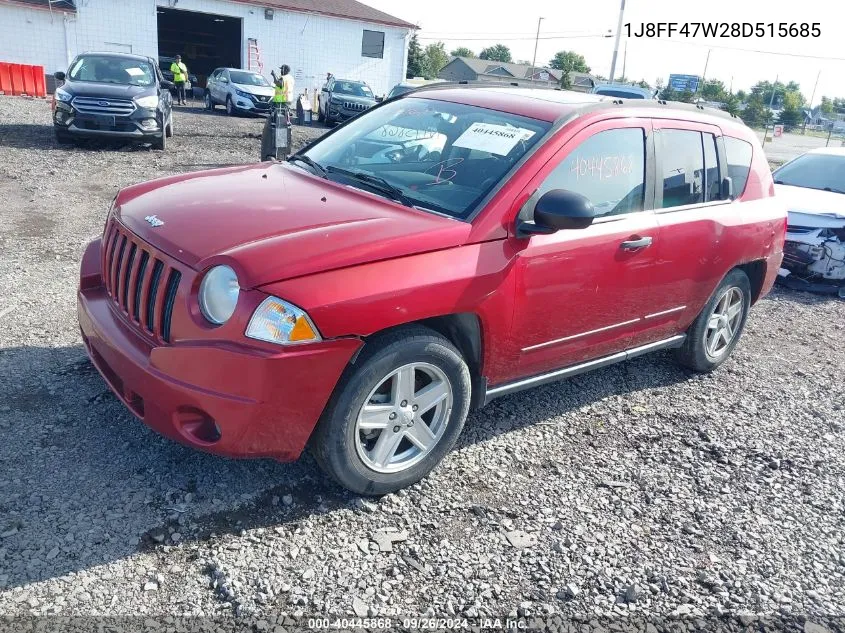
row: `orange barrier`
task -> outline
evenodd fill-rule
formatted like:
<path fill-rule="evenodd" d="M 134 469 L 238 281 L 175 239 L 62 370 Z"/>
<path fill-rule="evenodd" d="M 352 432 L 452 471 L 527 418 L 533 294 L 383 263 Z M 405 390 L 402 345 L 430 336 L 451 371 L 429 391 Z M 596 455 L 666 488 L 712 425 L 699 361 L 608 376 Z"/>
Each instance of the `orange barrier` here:
<path fill-rule="evenodd" d="M 23 95 L 37 97 L 46 97 L 46 80 L 43 66 L 16 64 L 0 62 L 0 92 L 9 95 Z"/>
<path fill-rule="evenodd" d="M 0 92 L 7 94 L 12 94 L 11 80 L 10 63 L 0 62 Z"/>

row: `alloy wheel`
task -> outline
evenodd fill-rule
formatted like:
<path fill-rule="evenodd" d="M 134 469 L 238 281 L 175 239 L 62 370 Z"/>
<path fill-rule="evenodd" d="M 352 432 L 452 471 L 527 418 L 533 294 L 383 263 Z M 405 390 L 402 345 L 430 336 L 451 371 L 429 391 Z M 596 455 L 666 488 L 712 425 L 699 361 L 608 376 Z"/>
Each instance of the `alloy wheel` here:
<path fill-rule="evenodd" d="M 412 467 L 426 457 L 434 448 L 443 436 L 450 418 L 453 401 L 453 389 L 448 377 L 441 369 L 429 363 L 418 362 L 402 366 L 383 378 L 371 392 L 358 414 L 355 429 L 356 452 L 367 467 L 379 473 L 396 473 Z"/>
<path fill-rule="evenodd" d="M 708 356 L 715 359 L 721 357 L 730 347 L 737 335 L 741 324 L 744 308 L 744 297 L 740 288 L 733 286 L 726 289 L 722 295 L 717 301 L 709 319 L 704 334 L 704 347 Z"/>

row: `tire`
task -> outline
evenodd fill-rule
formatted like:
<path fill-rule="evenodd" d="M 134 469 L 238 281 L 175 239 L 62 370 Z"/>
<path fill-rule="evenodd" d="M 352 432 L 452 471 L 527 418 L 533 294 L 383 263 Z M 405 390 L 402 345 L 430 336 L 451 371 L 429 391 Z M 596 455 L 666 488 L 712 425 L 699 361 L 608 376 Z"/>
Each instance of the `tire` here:
<path fill-rule="evenodd" d="M 676 360 L 683 366 L 698 372 L 708 372 L 714 370 L 729 357 L 742 335 L 751 303 L 750 281 L 743 271 L 734 269 L 725 277 L 699 315 L 689 328 L 684 345 L 675 352 Z M 723 310 L 727 315 L 720 316 Z"/>
<path fill-rule="evenodd" d="M 161 151 L 165 151 L 167 146 L 167 140 L 168 136 L 165 128 L 159 136 L 154 138 L 152 145 L 153 149 Z"/>
<path fill-rule="evenodd" d="M 325 123 L 325 116 L 321 107 L 318 101 L 318 122 L 321 123 Z"/>
<path fill-rule="evenodd" d="M 447 340 L 428 328 L 413 326 L 401 329 L 368 342 L 358 359 L 344 373 L 310 441 L 311 450 L 322 469 L 342 486 L 358 494 L 381 495 L 409 486 L 426 476 L 453 447 L 460 434 L 469 410 L 471 394 L 471 381 L 468 367 L 458 350 Z M 370 424 L 377 425 L 368 431 L 359 429 L 359 415 L 368 402 L 371 410 Z M 439 400 L 420 414 L 413 411 L 415 406 L 426 407 L 418 398 L 424 397 L 425 389 L 429 389 L 430 405 L 436 393 Z M 401 391 L 394 396 L 399 380 L 407 384 L 405 400 Z M 379 402 L 383 411 L 375 410 Z M 425 449 L 413 442 L 422 442 Z"/>
<path fill-rule="evenodd" d="M 168 124 L 166 125 L 165 130 L 166 137 L 171 138 L 172 138 L 174 133 L 173 130 L 173 114 L 171 113 Z"/>
<path fill-rule="evenodd" d="M 63 145 L 71 145 L 75 143 L 75 141 L 72 136 L 63 131 L 55 130 L 55 137 L 58 144 Z"/>
<path fill-rule="evenodd" d="M 232 101 L 231 96 L 227 96 L 225 105 L 226 109 L 227 116 L 234 116 L 237 114 L 237 110 Z"/>
<path fill-rule="evenodd" d="M 205 100 L 205 109 L 209 111 L 214 111 L 216 107 L 211 96 L 209 91 L 206 89 Z"/>

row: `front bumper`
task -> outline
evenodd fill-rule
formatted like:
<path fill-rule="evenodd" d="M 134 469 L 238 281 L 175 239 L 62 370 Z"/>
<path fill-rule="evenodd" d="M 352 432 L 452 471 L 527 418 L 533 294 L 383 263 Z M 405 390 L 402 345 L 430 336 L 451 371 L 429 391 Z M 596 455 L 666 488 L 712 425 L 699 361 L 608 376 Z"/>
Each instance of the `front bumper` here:
<path fill-rule="evenodd" d="M 162 136 L 163 113 L 157 109 L 137 108 L 130 116 L 106 116 L 81 113 L 69 104 L 63 103 L 58 105 L 53 115 L 54 128 L 65 134 L 82 137 L 120 138 L 142 140 Z"/>
<path fill-rule="evenodd" d="M 141 334 L 105 289 L 100 278 L 101 243 L 99 239 L 89 245 L 83 258 L 78 299 L 78 315 L 81 333 L 89 357 L 111 389 L 126 406 L 149 427 L 168 438 L 197 449 L 228 457 L 268 457 L 283 461 L 295 460 L 302 452 L 342 372 L 361 344 L 359 339 L 338 339 L 315 344 L 273 349 L 246 344 L 240 341 L 204 340 L 157 344 Z"/>
<path fill-rule="evenodd" d="M 238 95 L 234 95 L 234 104 L 237 109 L 246 112 L 265 114 L 270 112 L 272 104 L 271 100 L 265 101 L 245 97 Z"/>

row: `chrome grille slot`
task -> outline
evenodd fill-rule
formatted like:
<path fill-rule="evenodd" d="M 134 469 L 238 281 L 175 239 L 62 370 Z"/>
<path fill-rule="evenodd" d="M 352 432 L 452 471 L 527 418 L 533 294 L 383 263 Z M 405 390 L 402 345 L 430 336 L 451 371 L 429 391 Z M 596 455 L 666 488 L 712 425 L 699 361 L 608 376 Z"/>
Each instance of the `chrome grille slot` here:
<path fill-rule="evenodd" d="M 147 266 L 149 259 L 149 254 L 145 251 L 142 250 L 138 273 L 136 277 L 136 281 L 134 289 L 134 293 L 132 313 L 134 321 L 140 323 L 140 313 L 141 293 Z"/>
<path fill-rule="evenodd" d="M 343 107 L 348 110 L 357 111 L 363 111 L 367 109 L 366 105 L 360 103 L 348 101 L 343 102 Z"/>
<path fill-rule="evenodd" d="M 170 342 L 170 329 L 173 309 L 179 284 L 181 277 L 179 271 L 171 269 L 168 279 L 162 313 L 161 326 L 161 333 L 162 339 L 166 342 Z"/>
<path fill-rule="evenodd" d="M 122 304 L 125 311 L 129 312 L 128 303 L 128 293 L 130 280 L 137 250 L 136 244 L 132 243 L 125 268 L 124 267 L 122 290 Z"/>
<path fill-rule="evenodd" d="M 131 100 L 119 99 L 98 98 L 82 97 L 75 97 L 72 102 L 73 107 L 80 113 L 85 114 L 122 116 L 129 116 L 135 111 L 136 107 L 135 103 Z"/>
<path fill-rule="evenodd" d="M 155 310 L 155 305 L 158 292 L 158 287 L 163 270 L 164 264 L 160 261 L 156 259 L 153 268 L 152 277 L 149 288 L 149 293 L 147 299 L 146 324 L 147 329 L 151 332 L 155 332 L 155 324 L 154 320 Z"/>

